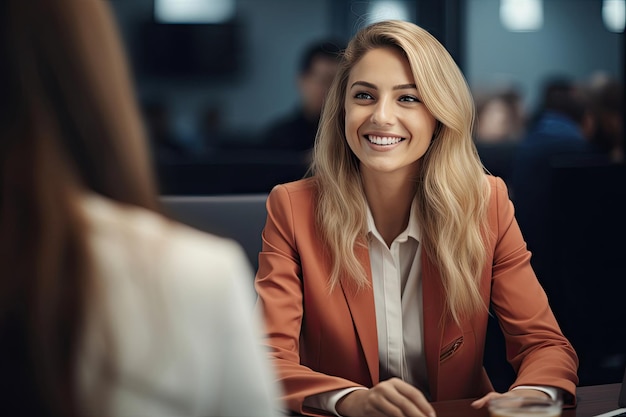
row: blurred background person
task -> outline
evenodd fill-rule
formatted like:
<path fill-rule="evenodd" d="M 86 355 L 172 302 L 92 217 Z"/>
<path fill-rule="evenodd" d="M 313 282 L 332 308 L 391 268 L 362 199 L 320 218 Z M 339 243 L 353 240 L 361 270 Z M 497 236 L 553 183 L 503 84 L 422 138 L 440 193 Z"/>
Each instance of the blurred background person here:
<path fill-rule="evenodd" d="M 506 183 L 510 183 L 512 163 L 516 148 L 525 129 L 526 119 L 523 103 L 522 93 L 515 87 L 510 87 L 505 89 L 493 91 L 477 95 L 476 102 L 476 123 L 474 135 L 476 148 L 483 164 L 491 174 L 501 177 Z"/>
<path fill-rule="evenodd" d="M 601 157 L 597 147 L 589 139 L 590 126 L 591 121 L 588 101 L 581 87 L 568 77 L 555 76 L 545 80 L 542 90 L 542 101 L 529 123 L 527 134 L 523 138 L 515 153 L 511 175 L 512 198 L 516 207 L 516 216 L 529 248 L 533 253 L 532 263 L 549 296 L 558 292 L 559 288 L 552 288 L 549 281 L 550 272 L 549 267 L 552 238 L 549 224 L 551 205 L 552 171 L 554 164 L 590 162 Z"/>
<path fill-rule="evenodd" d="M 624 85 L 618 79 L 600 74 L 591 78 L 588 87 L 589 110 L 592 121 L 588 134 L 590 142 L 598 147 L 600 151 L 606 153 L 608 160 L 613 163 L 620 163 L 624 161 L 624 110 L 623 105 Z"/>
<path fill-rule="evenodd" d="M 7 0 L 0 2 L 0 119 L 0 324 L 1 414 L 6 415 L 78 416 L 278 415 L 277 389 L 256 337 L 259 325 L 252 315 L 252 272 L 242 250 L 235 242 L 194 231 L 158 215 L 158 201 L 139 112 L 108 2 L 96 0 L 59 0 L 33 3 L 20 0 Z"/>
<path fill-rule="evenodd" d="M 525 129 L 526 117 L 523 104 L 523 97 L 521 92 L 515 87 L 507 88 L 487 93 L 477 97 L 476 102 L 477 123 L 475 136 L 477 143 L 491 143 L 514 142 L 518 141 L 522 135 Z"/>
<path fill-rule="evenodd" d="M 344 46 L 336 40 L 324 40 L 315 42 L 307 46 L 301 58 L 297 80 L 300 101 L 290 114 L 285 115 L 270 124 L 266 131 L 262 142 L 266 148 L 273 149 L 301 151 L 309 151 L 313 146 L 320 116 L 325 97 L 338 67 L 339 58 Z"/>

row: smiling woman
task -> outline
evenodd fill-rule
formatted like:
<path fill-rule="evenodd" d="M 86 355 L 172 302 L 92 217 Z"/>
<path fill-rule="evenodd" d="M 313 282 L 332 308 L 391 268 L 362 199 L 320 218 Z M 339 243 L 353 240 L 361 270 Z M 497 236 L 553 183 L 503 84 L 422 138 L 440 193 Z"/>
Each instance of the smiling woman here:
<path fill-rule="evenodd" d="M 471 137 L 474 111 L 472 98 L 463 76 L 448 52 L 431 34 L 410 22 L 384 21 L 363 28 L 349 43 L 325 102 L 316 140 L 310 178 L 274 187 L 267 200 L 268 213 L 256 279 L 258 307 L 266 319 L 266 343 L 284 389 L 284 400 L 290 410 L 310 415 L 368 416 L 373 415 L 435 416 L 430 401 L 476 398 L 473 407 L 484 407 L 491 398 L 511 395 L 563 397 L 566 407 L 575 404 L 577 355 L 561 332 L 533 269 L 503 180 L 485 175 Z M 496 394 L 482 365 L 490 306 L 507 336 L 506 346 L 510 361 L 518 373 L 511 392 Z"/>
<path fill-rule="evenodd" d="M 420 161 L 430 145 L 437 121 L 418 97 L 418 92 L 409 64 L 401 50 L 386 47 L 371 50 L 354 66 L 349 78 L 345 104 L 346 114 L 346 138 L 351 150 L 361 162 L 361 175 L 373 179 L 364 181 L 365 185 L 377 183 L 384 173 L 385 183 L 394 177 L 401 183 L 417 179 Z M 395 237 L 402 230 L 396 230 L 390 237 Z M 365 188 L 366 195 L 376 191 Z M 403 229 L 404 224 L 397 224 Z"/>

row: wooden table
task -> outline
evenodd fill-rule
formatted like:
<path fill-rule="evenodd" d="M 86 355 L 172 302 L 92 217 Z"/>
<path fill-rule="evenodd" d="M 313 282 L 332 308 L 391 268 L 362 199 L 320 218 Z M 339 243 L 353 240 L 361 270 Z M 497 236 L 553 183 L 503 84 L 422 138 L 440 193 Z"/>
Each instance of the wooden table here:
<path fill-rule="evenodd" d="M 617 401 L 621 384 L 612 384 L 582 387 L 577 388 L 577 407 L 574 409 L 565 409 L 561 417 L 591 417 L 618 408 Z M 457 400 L 453 401 L 435 402 L 433 406 L 437 412 L 437 417 L 489 417 L 488 411 L 484 409 L 477 410 L 472 408 L 470 404 L 473 400 Z"/>
<path fill-rule="evenodd" d="M 594 386 L 580 387 L 577 389 L 578 407 L 574 410 L 566 410 L 567 414 L 563 413 L 563 417 L 588 417 L 607 412 L 612 410 L 618 408 L 618 398 L 621 385 L 619 382 L 614 384 L 600 385 Z"/>
<path fill-rule="evenodd" d="M 581 387 L 577 388 L 577 407 L 572 409 L 567 409 L 563 410 L 562 417 L 592 417 L 618 408 L 618 399 L 621 383 L 610 384 Z M 471 399 L 437 402 L 432 403 L 437 413 L 437 417 L 489 417 L 488 409 L 484 408 L 478 410 L 471 407 Z M 302 416 L 296 413 L 286 414 L 292 416 Z"/>

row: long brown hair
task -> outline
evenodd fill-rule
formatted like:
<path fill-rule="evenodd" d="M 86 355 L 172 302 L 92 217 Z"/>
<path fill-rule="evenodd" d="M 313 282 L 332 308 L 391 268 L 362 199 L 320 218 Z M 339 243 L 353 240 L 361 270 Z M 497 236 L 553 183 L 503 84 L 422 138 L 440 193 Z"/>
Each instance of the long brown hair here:
<path fill-rule="evenodd" d="M 0 203 L 0 386 L 2 411 L 14 410 L 22 415 L 78 415 L 76 370 L 85 315 L 95 297 L 86 233 L 79 197 L 86 189 L 120 202 L 158 210 L 157 195 L 146 147 L 144 133 L 122 45 L 106 0 L 63 0 L 45 1 L 3 0 L 0 5 Z"/>

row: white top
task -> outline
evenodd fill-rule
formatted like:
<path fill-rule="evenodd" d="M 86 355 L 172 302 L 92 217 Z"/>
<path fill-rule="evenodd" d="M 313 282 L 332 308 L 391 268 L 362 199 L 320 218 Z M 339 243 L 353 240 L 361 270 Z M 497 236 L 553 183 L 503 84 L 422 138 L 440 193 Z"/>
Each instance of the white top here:
<path fill-rule="evenodd" d="M 420 231 L 415 213 L 417 205 L 413 202 L 407 228 L 388 247 L 376 228 L 371 212 L 368 207 L 368 225 L 369 249 L 378 337 L 380 377 L 381 381 L 397 377 L 417 387 L 428 397 L 428 383 L 423 345 L 422 304 L 422 290 Z"/>
<path fill-rule="evenodd" d="M 91 308 L 80 367 L 81 399 L 85 415 L 102 416 L 156 417 L 161 416 L 280 416 L 278 386 L 260 345 L 261 323 L 253 315 L 253 273 L 241 247 L 233 241 L 209 235 L 167 220 L 147 210 L 121 205 L 91 194 L 84 201 L 89 237 L 97 278 L 95 293 L 101 298 Z M 112 380 L 108 397 L 103 398 L 106 414 L 98 404 L 103 373 L 98 372 L 107 358 L 112 358 L 117 367 L 117 374 Z"/>

